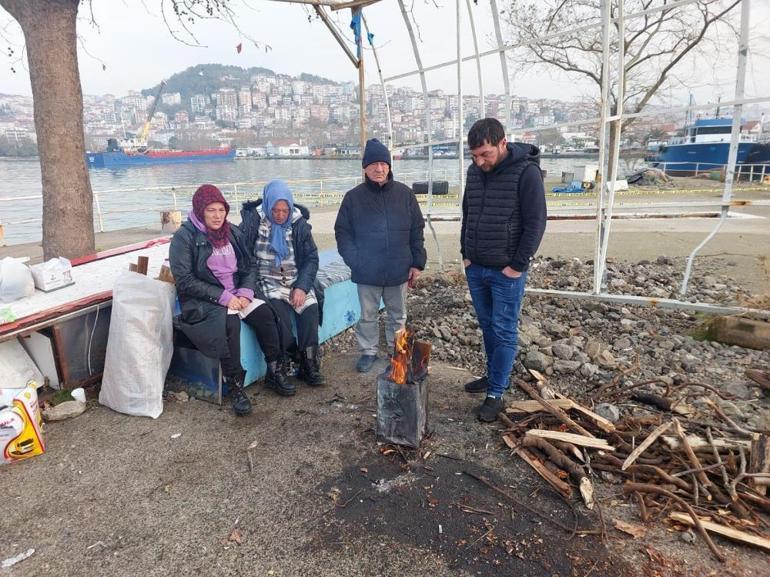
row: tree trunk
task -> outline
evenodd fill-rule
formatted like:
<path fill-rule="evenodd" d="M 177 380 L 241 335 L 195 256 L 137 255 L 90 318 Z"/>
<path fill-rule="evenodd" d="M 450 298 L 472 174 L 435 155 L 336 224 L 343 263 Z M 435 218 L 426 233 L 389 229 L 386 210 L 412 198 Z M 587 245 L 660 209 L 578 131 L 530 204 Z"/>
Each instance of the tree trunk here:
<path fill-rule="evenodd" d="M 44 258 L 63 256 L 71 258 L 94 253 L 93 207 L 92 194 L 85 156 L 85 144 L 83 124 L 83 102 L 77 58 L 76 18 L 80 0 L 0 0 L 0 4 L 18 21 L 24 33 L 29 66 L 34 105 L 34 115 L 42 177 L 43 209 L 42 225 Z"/>

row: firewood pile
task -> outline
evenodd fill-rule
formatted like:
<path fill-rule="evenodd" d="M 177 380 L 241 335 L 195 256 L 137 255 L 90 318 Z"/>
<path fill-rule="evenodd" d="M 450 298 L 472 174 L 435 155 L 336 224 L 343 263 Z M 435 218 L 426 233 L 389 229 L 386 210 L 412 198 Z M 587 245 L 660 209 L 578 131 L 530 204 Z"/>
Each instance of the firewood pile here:
<path fill-rule="evenodd" d="M 673 386 L 653 380 L 626 386 L 618 378 L 598 388 L 592 395 L 592 402 L 612 402 L 629 409 L 613 422 L 574 400 L 553 391 L 538 372 L 533 371 L 535 383 L 517 380 L 516 384 L 533 399 L 511 402 L 499 417 L 506 427 L 501 436 L 505 445 L 532 468 L 565 499 L 576 498 L 576 492 L 589 510 L 595 507 L 594 480 L 601 479 L 623 483 L 623 493 L 636 502 L 642 522 L 667 520 L 677 526 L 694 527 L 717 559 L 724 561 L 725 557 L 709 535 L 714 533 L 770 552 L 770 499 L 767 494 L 770 483 L 770 435 L 766 432 L 748 430 L 731 419 L 720 407 L 720 401 L 730 397 L 711 386 L 685 380 Z M 688 402 L 696 398 L 709 410 L 697 409 Z"/>

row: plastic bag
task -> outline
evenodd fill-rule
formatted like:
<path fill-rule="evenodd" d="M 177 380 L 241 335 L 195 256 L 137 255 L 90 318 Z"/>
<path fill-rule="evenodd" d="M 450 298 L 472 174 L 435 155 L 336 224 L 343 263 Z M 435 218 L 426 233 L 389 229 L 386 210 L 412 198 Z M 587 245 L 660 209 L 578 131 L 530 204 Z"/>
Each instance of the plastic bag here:
<path fill-rule="evenodd" d="M 39 455 L 45 453 L 45 447 L 42 431 L 42 421 L 38 405 L 37 390 L 37 384 L 31 380 L 26 387 L 18 389 L 0 389 L 0 464 L 11 462 Z"/>
<path fill-rule="evenodd" d="M 34 281 L 29 268 L 17 259 L 11 257 L 7 257 L 0 260 L 0 301 L 5 302 L 10 302 L 34 295 L 35 290 Z"/>
<path fill-rule="evenodd" d="M 99 402 L 119 412 L 131 415 L 157 418 L 163 411 L 162 394 L 166 375 L 173 353 L 173 337 L 172 314 L 175 296 L 175 286 L 168 283 L 155 280 L 134 272 L 124 272 L 118 278 L 113 289 L 113 300 L 105 363 Z"/>

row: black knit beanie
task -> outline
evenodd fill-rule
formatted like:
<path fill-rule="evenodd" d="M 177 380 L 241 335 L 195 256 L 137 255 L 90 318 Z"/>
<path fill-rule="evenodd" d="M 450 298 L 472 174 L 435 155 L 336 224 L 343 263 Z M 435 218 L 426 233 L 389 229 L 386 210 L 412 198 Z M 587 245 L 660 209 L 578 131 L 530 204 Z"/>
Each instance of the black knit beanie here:
<path fill-rule="evenodd" d="M 367 141 L 362 162 L 363 169 L 365 168 L 370 164 L 377 162 L 386 162 L 390 168 L 391 164 L 391 156 L 386 146 L 377 139 L 374 138 Z"/>

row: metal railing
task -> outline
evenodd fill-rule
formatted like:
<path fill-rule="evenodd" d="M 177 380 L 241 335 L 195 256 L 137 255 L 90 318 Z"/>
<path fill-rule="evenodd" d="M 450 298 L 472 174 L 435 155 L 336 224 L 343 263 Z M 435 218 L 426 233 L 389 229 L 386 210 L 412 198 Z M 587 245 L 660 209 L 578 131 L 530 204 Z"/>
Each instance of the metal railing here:
<path fill-rule="evenodd" d="M 191 198 L 199 184 L 184 184 L 172 186 L 114 188 L 93 191 L 94 230 L 101 233 L 150 223 L 149 216 L 165 211 L 187 210 L 191 205 Z M 338 205 L 348 190 L 361 183 L 363 177 L 359 174 L 352 176 L 328 177 L 312 179 L 297 179 L 287 180 L 298 203 L 313 207 Z M 0 196 L 0 214 L 7 214 L 3 207 L 27 203 L 27 206 L 15 211 L 16 215 L 0 221 L 4 229 L 6 241 L 13 237 L 19 226 L 38 225 L 42 222 L 42 194 L 17 197 Z M 224 196 L 232 204 L 231 210 L 236 214 L 242 201 L 261 198 L 263 186 L 271 179 L 262 179 L 253 181 L 240 181 L 224 183 L 218 185 Z M 399 171 L 398 180 L 410 183 L 415 180 L 426 180 L 426 173 L 422 171 Z M 455 208 L 459 206 L 456 195 L 448 195 L 446 201 L 434 200 L 434 204 L 450 205 Z M 19 242 L 34 241 L 40 236 L 25 235 Z M 451 178 L 449 171 L 434 178 Z M 457 184 L 449 180 L 451 186 Z M 417 196 L 424 203 L 423 197 Z"/>

